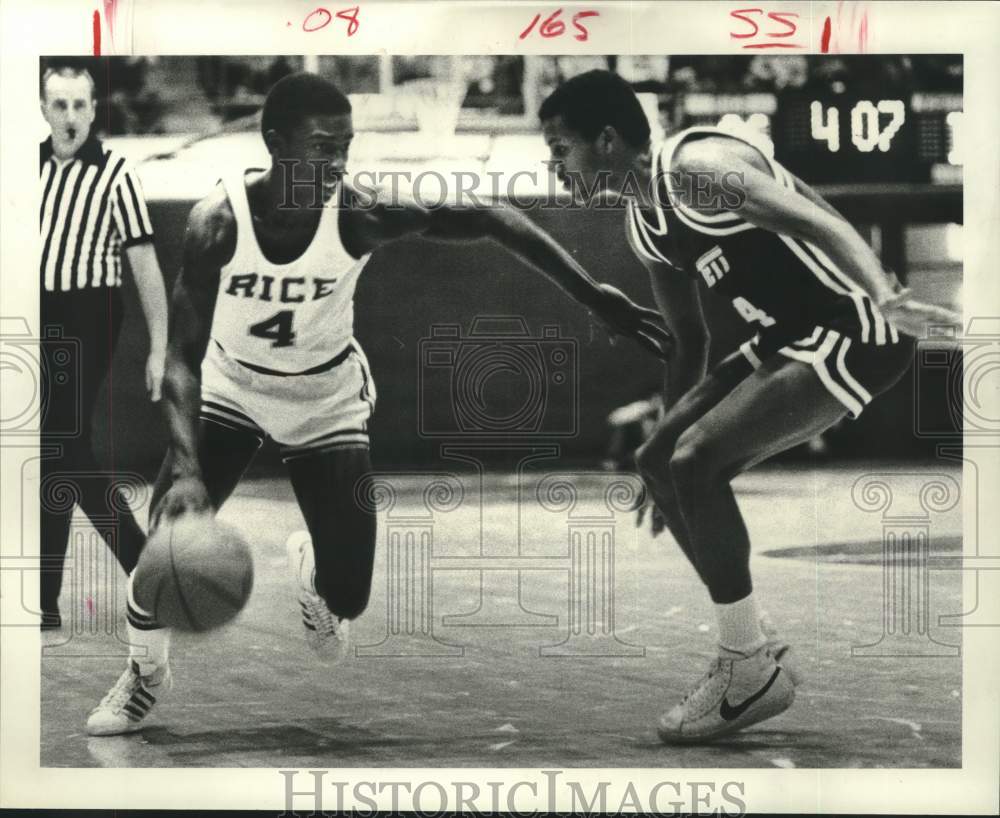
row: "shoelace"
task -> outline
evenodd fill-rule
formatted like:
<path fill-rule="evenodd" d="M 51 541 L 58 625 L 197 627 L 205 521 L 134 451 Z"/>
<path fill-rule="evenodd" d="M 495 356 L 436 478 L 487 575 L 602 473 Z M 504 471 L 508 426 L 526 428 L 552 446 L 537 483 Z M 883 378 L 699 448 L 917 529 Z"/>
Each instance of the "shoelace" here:
<path fill-rule="evenodd" d="M 321 597 L 311 594 L 306 596 L 307 611 L 310 620 L 316 629 L 317 633 L 337 635 L 339 621 L 331 612 Z"/>
<path fill-rule="evenodd" d="M 722 659 L 717 657 L 712 662 L 707 670 L 684 696 L 682 700 L 682 704 L 686 703 L 700 692 L 704 690 L 706 683 L 722 669 Z"/>
<path fill-rule="evenodd" d="M 115 686 L 101 701 L 100 706 L 104 707 L 108 706 L 117 710 L 124 706 L 135 692 L 137 686 L 141 685 L 141 680 L 137 675 L 133 681 L 134 672 L 131 668 L 127 668 L 118 681 Z"/>

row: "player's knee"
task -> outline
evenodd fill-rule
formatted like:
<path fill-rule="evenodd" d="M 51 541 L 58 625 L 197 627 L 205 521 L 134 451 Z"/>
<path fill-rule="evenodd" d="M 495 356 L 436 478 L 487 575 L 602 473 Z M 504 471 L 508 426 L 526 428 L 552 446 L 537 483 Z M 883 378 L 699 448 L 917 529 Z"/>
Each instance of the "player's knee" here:
<path fill-rule="evenodd" d="M 682 435 L 678 441 L 669 462 L 670 473 L 676 487 L 681 492 L 685 489 L 690 489 L 714 477 L 715 472 L 708 442 L 697 430 L 690 430 Z"/>
<path fill-rule="evenodd" d="M 644 477 L 661 480 L 666 480 L 670 478 L 669 465 L 675 449 L 676 437 L 672 436 L 657 435 L 647 440 L 635 451 L 634 456 L 637 468 Z"/>
<path fill-rule="evenodd" d="M 658 472 L 663 469 L 666 464 L 665 460 L 655 451 L 651 441 L 647 440 L 634 451 L 634 459 L 636 467 L 641 475 L 646 478 L 654 478 L 658 476 Z"/>

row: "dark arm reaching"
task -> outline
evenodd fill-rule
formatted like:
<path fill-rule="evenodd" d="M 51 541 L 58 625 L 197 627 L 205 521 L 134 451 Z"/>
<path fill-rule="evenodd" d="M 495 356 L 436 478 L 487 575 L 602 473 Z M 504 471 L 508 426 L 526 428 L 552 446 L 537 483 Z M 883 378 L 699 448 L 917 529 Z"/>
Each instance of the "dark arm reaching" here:
<path fill-rule="evenodd" d="M 839 269 L 869 295 L 888 320 L 901 331 L 920 338 L 934 325 L 960 325 L 961 318 L 949 310 L 915 301 L 894 276 L 884 269 L 878 256 L 849 223 L 814 191 L 802 184 L 793 192 L 731 150 L 697 142 L 682 147 L 678 167 L 681 172 L 707 171 L 719 178 L 726 173 L 738 173 L 741 180 L 742 195 L 738 212 L 747 222 L 764 229 L 810 242 L 825 253 Z M 719 208 L 713 205 L 707 212 L 718 212 Z"/>
<path fill-rule="evenodd" d="M 596 282 L 579 263 L 547 233 L 516 209 L 500 205 L 485 207 L 441 207 L 427 209 L 408 201 L 397 201 L 391 204 L 381 204 L 369 210 L 365 217 L 364 230 L 372 247 L 410 235 L 421 235 L 430 239 L 449 241 L 468 241 L 487 238 L 495 240 L 558 285 L 576 300 L 592 311 L 614 332 L 629 336 L 661 358 L 666 356 L 670 343 L 670 336 L 659 323 L 660 316 L 656 311 L 639 306 L 614 287 Z"/>
<path fill-rule="evenodd" d="M 208 500 L 202 481 L 201 465 L 198 459 L 198 416 L 201 398 L 201 366 L 209 340 L 221 269 L 231 255 L 235 238 L 232 228 L 232 217 L 224 198 L 214 194 L 195 206 L 190 215 L 185 236 L 182 267 L 172 291 L 163 390 L 163 404 L 170 435 L 170 457 L 173 486 L 155 511 L 157 519 L 162 515 L 172 517 L 184 510 L 197 510 L 207 508 Z"/>

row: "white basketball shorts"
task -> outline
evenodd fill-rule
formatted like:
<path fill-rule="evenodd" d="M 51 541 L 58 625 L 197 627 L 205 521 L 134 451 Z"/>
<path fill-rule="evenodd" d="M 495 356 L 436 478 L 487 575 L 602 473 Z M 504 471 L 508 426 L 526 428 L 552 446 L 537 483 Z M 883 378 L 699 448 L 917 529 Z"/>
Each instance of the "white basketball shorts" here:
<path fill-rule="evenodd" d="M 359 345 L 352 339 L 348 346 L 319 371 L 290 375 L 261 371 L 230 357 L 216 341 L 210 340 L 202 368 L 202 393 L 201 418 L 205 422 L 253 432 L 262 438 L 269 437 L 279 445 L 284 460 L 342 448 L 367 448 L 369 444 L 368 424 L 374 409 L 376 391 L 367 360 Z"/>

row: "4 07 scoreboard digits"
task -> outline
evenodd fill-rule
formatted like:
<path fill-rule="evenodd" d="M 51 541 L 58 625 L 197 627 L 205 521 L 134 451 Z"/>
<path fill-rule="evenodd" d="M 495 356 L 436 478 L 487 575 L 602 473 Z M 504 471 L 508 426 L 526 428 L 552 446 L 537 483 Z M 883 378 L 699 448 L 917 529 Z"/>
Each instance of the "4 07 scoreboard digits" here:
<path fill-rule="evenodd" d="M 682 101 L 682 125 L 740 124 L 760 130 L 774 143 L 776 157 L 791 171 L 810 182 L 822 184 L 895 182 L 902 183 L 957 183 L 961 181 L 962 94 L 919 91 L 885 98 L 849 93 L 795 91 L 778 94 L 762 93 L 736 94 L 687 94 Z"/>

